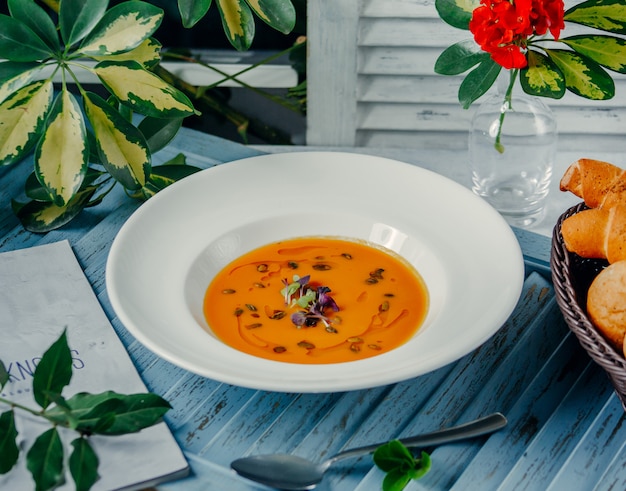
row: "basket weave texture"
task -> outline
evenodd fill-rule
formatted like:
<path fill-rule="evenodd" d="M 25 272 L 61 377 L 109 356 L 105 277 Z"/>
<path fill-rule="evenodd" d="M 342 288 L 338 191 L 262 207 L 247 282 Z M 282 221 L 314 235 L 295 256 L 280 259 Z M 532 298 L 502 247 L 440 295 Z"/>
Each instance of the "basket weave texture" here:
<path fill-rule="evenodd" d="M 561 234 L 561 224 L 566 218 L 587 208 L 583 202 L 569 209 L 559 217 L 553 232 L 551 255 L 551 268 L 557 303 L 564 316 L 567 324 L 591 358 L 605 370 L 625 410 L 626 410 L 626 359 L 622 353 L 618 353 L 606 340 L 592 324 L 586 313 L 586 301 L 588 288 L 595 277 L 608 263 L 604 260 L 592 259 L 584 259 L 566 249 Z"/>

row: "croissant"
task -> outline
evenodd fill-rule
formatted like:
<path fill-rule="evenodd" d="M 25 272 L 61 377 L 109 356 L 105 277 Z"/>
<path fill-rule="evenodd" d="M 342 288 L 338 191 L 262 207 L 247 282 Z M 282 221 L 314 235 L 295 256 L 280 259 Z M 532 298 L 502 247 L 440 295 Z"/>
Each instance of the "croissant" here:
<path fill-rule="evenodd" d="M 626 260 L 626 204 L 620 204 L 607 208 L 595 208 L 584 210 L 565 219 L 561 226 L 561 232 L 566 248 L 582 257 L 589 258 L 607 259 L 610 264 L 622 260 Z"/>
<path fill-rule="evenodd" d="M 591 159 L 581 159 L 570 165 L 564 174 L 560 182 L 560 191 L 568 191 L 582 199 L 589 208 L 609 207 L 621 202 L 626 203 L 626 171 L 610 163 Z"/>

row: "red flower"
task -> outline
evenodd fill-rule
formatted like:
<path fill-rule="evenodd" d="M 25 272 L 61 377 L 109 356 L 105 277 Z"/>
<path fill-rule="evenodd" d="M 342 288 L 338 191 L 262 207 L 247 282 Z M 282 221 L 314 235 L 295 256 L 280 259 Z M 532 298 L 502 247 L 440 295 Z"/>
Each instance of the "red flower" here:
<path fill-rule="evenodd" d="M 555 39 L 558 39 L 561 30 L 564 26 L 563 17 L 563 0 L 481 0 L 481 5 L 474 10 L 469 26 L 475 40 L 485 52 L 489 53 L 494 61 L 507 69 L 516 68 L 524 68 L 527 64 L 525 53 L 528 38 L 533 35 L 543 35 L 549 30 Z"/>

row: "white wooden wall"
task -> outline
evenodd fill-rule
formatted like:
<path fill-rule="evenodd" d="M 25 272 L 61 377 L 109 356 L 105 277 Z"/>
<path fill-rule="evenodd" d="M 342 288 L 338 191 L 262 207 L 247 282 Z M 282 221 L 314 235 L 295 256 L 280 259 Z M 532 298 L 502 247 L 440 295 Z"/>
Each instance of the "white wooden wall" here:
<path fill-rule="evenodd" d="M 432 0 L 310 0 L 308 8 L 308 92 L 307 145 L 425 148 L 465 147 L 470 119 L 480 100 L 468 110 L 462 109 L 457 98 L 458 88 L 463 77 L 438 76 L 434 71 L 435 60 L 446 47 L 453 43 L 471 36 L 470 32 L 452 28 L 439 19 Z M 566 148 L 576 149 L 578 134 L 596 134 L 599 147 L 604 139 L 615 141 L 615 135 L 622 135 L 626 151 L 626 77 L 615 73 L 616 95 L 611 101 L 590 101 L 568 94 L 559 101 L 544 99 L 556 113 L 561 144 Z M 577 4 L 580 0 L 565 0 L 566 6 Z M 572 34 L 572 28 L 567 26 L 565 34 Z"/>

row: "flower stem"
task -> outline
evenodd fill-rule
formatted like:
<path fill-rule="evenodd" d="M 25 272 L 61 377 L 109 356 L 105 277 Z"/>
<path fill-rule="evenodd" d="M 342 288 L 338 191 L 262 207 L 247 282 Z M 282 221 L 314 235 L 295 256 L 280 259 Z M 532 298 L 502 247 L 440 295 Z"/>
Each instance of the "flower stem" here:
<path fill-rule="evenodd" d="M 498 129 L 494 146 L 499 153 L 503 153 L 505 150 L 505 148 L 501 142 L 501 137 L 502 129 L 506 112 L 512 109 L 512 93 L 515 81 L 518 73 L 518 69 L 510 70 L 510 78 L 508 86 L 505 94 L 504 101 L 503 105 L 501 107 L 499 120 Z"/>

